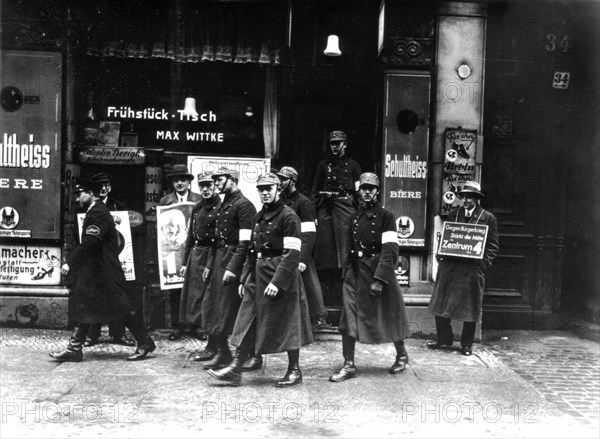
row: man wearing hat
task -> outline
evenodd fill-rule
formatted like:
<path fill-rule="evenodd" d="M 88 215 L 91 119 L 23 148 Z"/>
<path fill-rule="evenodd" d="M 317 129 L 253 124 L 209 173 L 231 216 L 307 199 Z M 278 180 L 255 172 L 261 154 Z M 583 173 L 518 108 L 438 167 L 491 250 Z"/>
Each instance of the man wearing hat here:
<path fill-rule="evenodd" d="M 101 188 L 99 195 L 100 201 L 107 207 L 109 211 L 126 211 L 128 210 L 124 203 L 113 198 L 109 198 L 109 195 L 112 190 L 112 185 L 111 178 L 107 173 L 100 172 L 93 175 L 91 179 L 100 184 Z M 109 323 L 109 333 L 112 343 L 126 345 L 133 345 L 125 336 L 125 327 L 123 322 L 117 321 L 113 321 Z M 98 343 L 101 334 L 102 324 L 91 324 L 89 334 L 85 342 L 84 347 L 90 347 Z"/>
<path fill-rule="evenodd" d="M 175 164 L 166 178 L 166 184 L 172 187 L 173 191 L 160 199 L 159 206 L 164 206 L 184 202 L 190 202 L 197 203 L 202 199 L 200 195 L 191 191 L 190 187 L 191 182 L 195 177 L 189 173 L 187 166 L 182 164 Z M 171 289 L 169 295 L 171 318 L 171 325 L 174 330 L 168 337 L 169 340 L 177 340 L 183 335 L 183 329 L 179 324 L 179 311 L 180 305 L 181 289 Z"/>
<path fill-rule="evenodd" d="M 238 187 L 239 171 L 234 169 L 220 168 L 212 176 L 218 191 L 224 197 L 218 210 L 215 229 L 216 249 L 215 257 L 209 286 L 206 291 L 202 306 L 202 331 L 208 335 L 208 343 L 205 349 L 192 357 L 193 361 L 206 361 L 204 368 L 218 368 L 223 367 L 231 361 L 232 356 L 228 343 L 228 337 L 232 332 L 236 317 L 241 301 L 238 295 L 238 285 L 250 243 L 253 220 L 256 210 L 253 204 L 242 193 Z"/>
<path fill-rule="evenodd" d="M 476 322 L 480 322 L 485 282 L 485 274 L 492 264 L 499 251 L 499 240 L 496 217 L 491 213 L 480 206 L 480 201 L 484 196 L 478 182 L 468 180 L 458 194 L 464 201 L 463 205 L 450 211 L 446 221 L 471 224 L 482 224 L 488 226 L 488 230 L 483 259 L 478 259 L 443 256 L 437 256 L 439 264 L 434 290 L 429 305 L 430 312 L 435 316 L 437 339 L 427 343 L 427 347 L 434 349 L 452 346 L 454 338 L 451 325 L 451 319 L 463 321 L 463 326 L 461 338 L 461 354 L 468 356 L 472 354 L 472 346 L 475 335 Z"/>
<path fill-rule="evenodd" d="M 280 180 L 274 173 L 268 173 L 258 178 L 257 187 L 263 207 L 254 218 L 250 253 L 241 278 L 240 293 L 243 299 L 233 330 L 232 344 L 237 347 L 233 359 L 226 367 L 219 370 L 209 368 L 208 373 L 214 378 L 236 386 L 240 384 L 244 361 L 252 351 L 260 355 L 288 351 L 288 368 L 285 376 L 276 383 L 276 387 L 289 387 L 302 383 L 302 375 L 299 365 L 299 347 L 313 341 L 304 290 L 300 286 L 300 279 L 298 267 L 301 248 L 301 231 L 300 220 L 291 208 L 285 205 L 280 198 Z"/>
<path fill-rule="evenodd" d="M 194 207 L 191 214 L 189 227 L 183 251 L 181 273 L 184 279 L 181 297 L 181 303 L 179 312 L 180 320 L 179 328 L 182 330 L 186 327 L 190 328 L 193 335 L 199 338 L 203 338 L 200 331 L 201 323 L 202 302 L 211 274 L 216 246 L 215 228 L 217 213 L 221 203 L 220 197 L 216 194 L 211 172 L 198 175 L 197 181 L 202 199 Z"/>
<path fill-rule="evenodd" d="M 285 166 L 275 174 L 281 179 L 282 193 L 282 199 L 285 204 L 292 208 L 299 217 L 301 222 L 301 228 L 302 246 L 299 264 L 299 268 L 303 285 L 306 292 L 309 308 L 311 321 L 313 328 L 317 329 L 326 325 L 325 321 L 327 313 L 323 300 L 322 290 L 314 262 L 314 249 L 316 237 L 316 229 L 315 214 L 312 202 L 297 189 L 298 173 L 293 167 Z"/>
<path fill-rule="evenodd" d="M 321 161 L 318 165 L 312 191 L 313 196 L 316 200 L 317 228 L 315 255 L 315 262 L 317 270 L 326 270 L 328 288 L 334 291 L 339 290 L 340 275 L 339 271 L 342 267 L 348 251 L 349 220 L 356 210 L 356 204 L 355 197 L 361 172 L 360 164 L 346 155 L 347 137 L 344 132 L 337 130 L 331 132 L 329 136 L 330 153 L 326 159 Z"/>
<path fill-rule="evenodd" d="M 378 177 L 374 173 L 366 172 L 361 175 L 359 189 L 360 201 L 357 212 L 351 217 L 350 251 L 344 271 L 343 294 L 343 305 L 339 328 L 342 335 L 342 344 L 344 363 L 341 369 L 328 378 L 333 382 L 339 382 L 355 377 L 357 370 L 354 361 L 355 341 L 370 344 L 393 343 L 396 350 L 395 360 L 388 372 L 392 374 L 402 373 L 408 362 L 408 356 L 403 341 L 408 335 L 408 319 L 402 293 L 396 275 L 399 248 L 395 216 L 381 205 L 377 198 L 380 186 Z"/>
<path fill-rule="evenodd" d="M 49 354 L 58 361 L 78 362 L 82 360 L 82 349 L 91 324 L 122 319 L 137 341 L 137 349 L 127 360 L 134 361 L 143 359 L 156 348 L 152 339 L 147 335 L 142 316 L 134 311 L 122 268 L 118 256 L 118 241 L 116 227 L 112 216 L 104 204 L 99 201 L 99 194 L 103 186 L 96 181 L 81 178 L 76 181 L 77 201 L 86 212 L 82 228 L 81 242 L 75 249 L 61 268 L 61 274 L 74 276 L 74 286 L 70 295 L 71 319 L 74 325 L 69 344 L 66 350 Z"/>

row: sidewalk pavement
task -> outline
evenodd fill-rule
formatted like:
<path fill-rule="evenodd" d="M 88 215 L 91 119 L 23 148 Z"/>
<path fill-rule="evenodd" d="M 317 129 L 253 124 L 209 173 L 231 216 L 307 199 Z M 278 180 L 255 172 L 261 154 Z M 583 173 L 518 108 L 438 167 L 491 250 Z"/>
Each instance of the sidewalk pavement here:
<path fill-rule="evenodd" d="M 103 343 L 85 350 L 82 363 L 55 363 L 47 352 L 64 348 L 68 341 L 68 331 L 0 328 L 0 438 L 53 437 L 334 437 L 592 437 L 599 437 L 600 383 L 600 345 L 568 331 L 484 331 L 482 344 L 475 345 L 474 356 L 465 357 L 457 350 L 428 350 L 421 339 L 407 339 L 410 363 L 402 375 L 391 375 L 386 371 L 394 361 L 393 345 L 356 345 L 357 378 L 340 383 L 329 383 L 328 376 L 342 365 L 340 336 L 336 334 L 318 334 L 319 340 L 300 351 L 304 384 L 287 389 L 274 388 L 274 382 L 284 375 L 287 364 L 286 353 L 267 356 L 263 370 L 244 374 L 242 387 L 227 387 L 208 376 L 199 363 L 189 361 L 190 352 L 202 348 L 205 343 L 188 337 L 175 341 L 167 341 L 168 331 L 153 331 L 158 348 L 147 360 L 139 362 L 123 361 L 133 348 Z"/>

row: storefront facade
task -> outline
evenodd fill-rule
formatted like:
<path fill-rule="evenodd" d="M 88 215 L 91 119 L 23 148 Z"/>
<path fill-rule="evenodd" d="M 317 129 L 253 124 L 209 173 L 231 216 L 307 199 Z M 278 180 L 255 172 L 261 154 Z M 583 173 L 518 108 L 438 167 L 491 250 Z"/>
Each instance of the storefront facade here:
<path fill-rule="evenodd" d="M 348 152 L 367 171 L 377 172 L 383 180 L 382 200 L 398 217 L 402 262 L 398 274 L 404 286 L 414 333 L 431 333 L 434 329 L 427 308 L 436 272 L 435 256 L 441 226 L 450 205 L 458 203 L 453 192 L 468 179 L 480 181 L 486 196 L 483 206 L 498 216 L 502 249 L 487 279 L 483 327 L 540 329 L 558 326 L 561 313 L 572 312 L 586 318 L 598 317 L 598 196 L 598 37 L 598 4 L 582 0 L 570 5 L 552 1 L 524 2 L 239 1 L 105 2 L 74 2 L 58 0 L 40 8 L 26 2 L 2 6 L 2 176 L 2 285 L 0 315 L 3 324 L 62 328 L 68 324 L 68 282 L 59 275 L 60 264 L 77 241 L 77 210 L 70 190 L 73 176 L 105 172 L 113 177 L 113 195 L 127 206 L 131 235 L 132 288 L 137 290 L 148 320 L 155 328 L 167 325 L 168 302 L 158 274 L 156 203 L 169 187 L 162 182 L 174 164 L 204 163 L 212 158 L 259 159 L 272 168 L 291 164 L 300 172 L 299 188 L 309 194 L 317 165 L 327 152 L 327 133 L 337 129 L 348 133 Z M 325 300 L 334 323 L 342 295 L 325 289 Z M 331 57 L 323 54 L 329 33 L 339 36 L 341 56 Z M 196 115 L 183 110 L 189 97 L 194 98 Z M 97 138 L 84 135 L 95 125 Z M 96 122 L 87 118 L 91 108 Z"/>

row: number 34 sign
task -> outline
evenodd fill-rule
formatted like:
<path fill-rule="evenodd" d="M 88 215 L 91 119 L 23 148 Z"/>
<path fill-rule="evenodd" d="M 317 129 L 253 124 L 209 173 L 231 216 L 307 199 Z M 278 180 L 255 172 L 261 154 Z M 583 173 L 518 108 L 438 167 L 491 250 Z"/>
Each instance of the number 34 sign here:
<path fill-rule="evenodd" d="M 553 82 L 552 84 L 554 89 L 567 89 L 569 84 L 570 76 L 570 72 L 565 72 L 555 71 L 554 74 L 553 78 Z"/>

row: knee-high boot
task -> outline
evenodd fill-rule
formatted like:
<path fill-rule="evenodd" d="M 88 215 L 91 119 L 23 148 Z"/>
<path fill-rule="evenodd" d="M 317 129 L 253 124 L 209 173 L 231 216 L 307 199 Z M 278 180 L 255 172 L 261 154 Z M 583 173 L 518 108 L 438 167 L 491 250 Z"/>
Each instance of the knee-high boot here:
<path fill-rule="evenodd" d="M 341 369 L 336 373 L 329 377 L 329 380 L 333 382 L 340 382 L 355 377 L 357 369 L 354 363 L 354 359 L 355 347 L 356 340 L 354 338 L 344 334 L 342 334 L 342 345 L 343 349 L 344 363 Z"/>
<path fill-rule="evenodd" d="M 148 336 L 143 319 L 140 314 L 133 312 L 124 320 L 124 324 L 130 331 L 136 340 L 137 346 L 135 352 L 125 359 L 129 361 L 137 361 L 142 360 L 147 357 L 147 355 L 155 350 L 156 346 L 153 340 Z"/>
<path fill-rule="evenodd" d="M 61 352 L 51 352 L 49 355 L 57 361 L 66 362 L 78 362 L 82 361 L 82 348 L 90 328 L 90 324 L 76 324 L 73 329 L 67 349 Z"/>
<path fill-rule="evenodd" d="M 298 384 L 302 383 L 302 375 L 301 371 L 299 367 L 299 350 L 291 350 L 287 351 L 288 355 L 288 368 L 286 373 L 284 377 L 276 383 L 276 387 L 289 387 Z"/>
<path fill-rule="evenodd" d="M 207 361 L 213 359 L 216 354 L 218 348 L 217 343 L 218 335 L 208 335 L 208 340 L 206 345 L 204 349 L 196 353 L 192 356 L 192 360 L 201 362 L 202 361 Z"/>
<path fill-rule="evenodd" d="M 242 367 L 244 362 L 248 356 L 248 353 L 241 348 L 238 348 L 234 353 L 232 360 L 227 366 L 217 370 L 210 368 L 207 371 L 210 376 L 234 386 L 240 386 L 242 379 Z"/>
<path fill-rule="evenodd" d="M 405 345 L 403 340 L 400 340 L 393 343 L 396 349 L 396 358 L 394 363 L 389 370 L 389 373 L 393 374 L 397 374 L 403 372 L 408 362 L 408 354 L 406 350 Z"/>
<path fill-rule="evenodd" d="M 217 348 L 216 354 L 214 356 L 211 360 L 205 363 L 203 367 L 205 370 L 210 369 L 216 370 L 224 367 L 228 365 L 233 359 L 231 351 L 228 344 L 228 336 L 225 334 L 214 335 Z"/>

